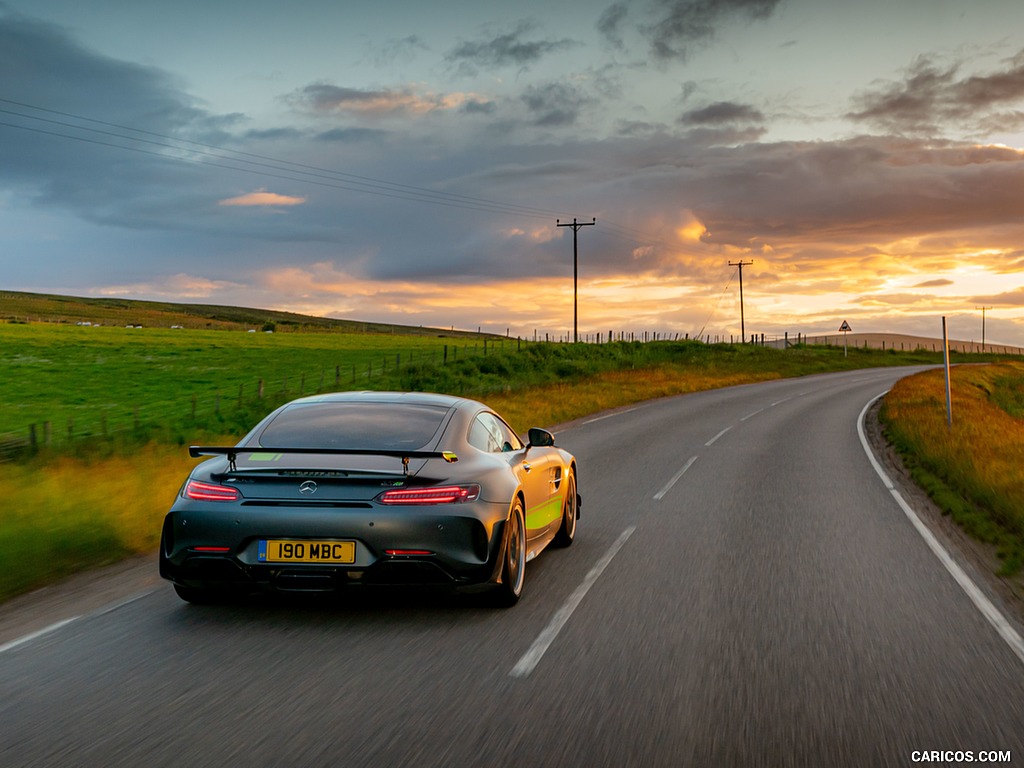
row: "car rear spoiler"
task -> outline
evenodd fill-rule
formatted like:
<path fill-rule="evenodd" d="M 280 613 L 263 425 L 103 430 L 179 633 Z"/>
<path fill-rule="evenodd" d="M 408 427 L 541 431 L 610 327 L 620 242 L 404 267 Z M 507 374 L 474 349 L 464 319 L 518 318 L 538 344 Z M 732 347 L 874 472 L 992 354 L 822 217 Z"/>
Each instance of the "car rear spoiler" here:
<path fill-rule="evenodd" d="M 260 454 L 272 456 L 276 455 L 295 454 L 386 456 L 401 459 L 404 473 L 408 474 L 409 459 L 442 459 L 449 463 L 458 462 L 458 457 L 453 451 L 418 451 L 379 449 L 340 449 L 318 448 L 292 448 L 223 446 L 198 446 L 194 445 L 189 447 L 189 455 L 193 458 L 222 455 L 227 457 L 232 471 L 236 471 L 236 461 L 239 454 Z"/>

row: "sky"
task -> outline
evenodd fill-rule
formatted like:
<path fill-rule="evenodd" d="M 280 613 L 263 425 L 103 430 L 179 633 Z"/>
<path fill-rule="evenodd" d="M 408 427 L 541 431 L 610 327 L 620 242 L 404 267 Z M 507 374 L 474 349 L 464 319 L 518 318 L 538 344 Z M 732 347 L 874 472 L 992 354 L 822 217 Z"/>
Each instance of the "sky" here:
<path fill-rule="evenodd" d="M 295 0 L 287 4 L 262 0 L 0 0 L 0 289 L 268 308 L 350 319 L 558 338 L 573 332 L 573 227 L 577 219 L 579 334 L 646 333 L 740 339 L 739 261 L 742 267 L 744 331 L 774 337 L 836 332 L 843 320 L 855 331 L 940 336 L 943 315 L 954 338 L 992 342 L 1024 346 L 1024 4 L 1017 0 L 597 0 L 430 0 Z"/>

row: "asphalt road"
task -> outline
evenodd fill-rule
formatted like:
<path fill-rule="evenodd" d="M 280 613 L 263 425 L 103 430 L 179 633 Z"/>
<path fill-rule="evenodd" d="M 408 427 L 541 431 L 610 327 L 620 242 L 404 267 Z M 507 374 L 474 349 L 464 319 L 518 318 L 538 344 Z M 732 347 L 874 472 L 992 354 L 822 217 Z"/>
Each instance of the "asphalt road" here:
<path fill-rule="evenodd" d="M 913 765 L 920 751 L 1006 758 L 1024 764 L 1024 661 L 941 563 L 875 472 L 858 436 L 857 418 L 867 403 L 907 371 L 872 370 L 745 386 L 657 401 L 574 423 L 556 437 L 579 457 L 583 513 L 574 547 L 546 552 L 528 566 L 526 595 L 514 610 L 494 610 L 467 599 L 388 594 L 340 601 L 262 602 L 216 607 L 187 606 L 162 582 L 96 609 L 57 602 L 44 632 L 0 643 L 0 766 L 25 766 L 840 766 Z"/>

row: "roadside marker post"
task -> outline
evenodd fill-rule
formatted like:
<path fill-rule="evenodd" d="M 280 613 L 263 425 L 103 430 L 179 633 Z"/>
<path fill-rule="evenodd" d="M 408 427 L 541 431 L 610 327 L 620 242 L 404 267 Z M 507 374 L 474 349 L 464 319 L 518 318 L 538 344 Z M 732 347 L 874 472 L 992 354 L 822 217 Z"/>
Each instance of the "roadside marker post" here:
<path fill-rule="evenodd" d="M 847 338 L 847 334 L 852 331 L 852 329 L 847 321 L 844 320 L 840 326 L 839 331 L 843 333 L 844 337 L 844 357 L 848 357 Z"/>

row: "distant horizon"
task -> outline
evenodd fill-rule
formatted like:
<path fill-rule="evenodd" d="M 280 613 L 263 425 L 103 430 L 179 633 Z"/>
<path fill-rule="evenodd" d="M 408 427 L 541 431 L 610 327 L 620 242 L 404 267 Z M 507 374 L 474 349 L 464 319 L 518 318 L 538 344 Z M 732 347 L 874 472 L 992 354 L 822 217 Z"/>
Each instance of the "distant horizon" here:
<path fill-rule="evenodd" d="M 247 311 L 284 313 L 314 319 L 348 322 L 355 324 L 382 325 L 453 333 L 479 334 L 505 338 L 521 338 L 525 341 L 534 341 L 533 334 L 528 336 L 487 328 L 477 329 L 447 326 L 410 325 L 386 319 L 369 319 L 353 317 L 332 317 L 293 312 L 274 308 L 232 304 L 163 300 L 136 299 L 129 297 L 94 297 L 0 289 L 0 293 L 23 294 L 64 299 L 141 302 L 166 305 L 234 309 Z M 941 332 L 935 336 L 882 331 L 869 331 L 859 332 L 850 330 L 847 334 L 846 343 L 857 345 L 865 340 L 878 342 L 877 347 L 885 340 L 907 343 L 942 344 Z M 765 335 L 765 344 L 775 346 L 784 341 L 794 344 L 803 339 L 805 343 L 814 343 L 821 339 L 831 339 L 825 343 L 842 344 L 844 334 L 837 328 L 833 330 L 802 330 L 784 332 L 778 335 Z M 593 343 L 599 332 L 606 343 L 609 330 L 615 333 L 615 341 L 620 340 L 619 333 L 626 333 L 626 340 L 646 341 L 675 340 L 676 334 L 653 329 L 605 329 L 601 331 L 580 329 L 580 340 Z M 554 342 L 571 340 L 572 329 L 562 329 L 558 331 L 540 331 L 538 341 L 544 341 L 545 332 Z M 985 349 L 996 347 L 1015 350 L 1011 354 L 1024 353 L 1024 346 L 1006 343 L 986 336 Z M 949 343 L 982 347 L 980 338 L 950 336 Z M 710 343 L 742 343 L 738 336 L 727 339 L 712 333 Z M 678 340 L 708 341 L 705 337 L 698 338 L 680 332 Z M 747 334 L 749 344 L 753 332 Z M 758 343 L 762 334 L 756 332 Z"/>

